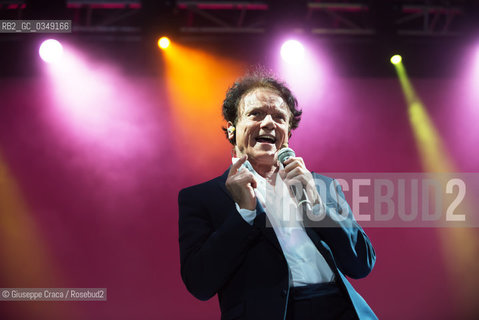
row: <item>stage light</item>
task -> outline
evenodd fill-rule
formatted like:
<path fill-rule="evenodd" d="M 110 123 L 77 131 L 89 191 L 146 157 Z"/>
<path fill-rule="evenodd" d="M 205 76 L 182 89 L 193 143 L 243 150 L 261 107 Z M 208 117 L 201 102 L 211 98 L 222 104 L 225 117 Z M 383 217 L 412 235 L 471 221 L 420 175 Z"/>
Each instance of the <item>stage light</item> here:
<path fill-rule="evenodd" d="M 300 61 L 304 56 L 304 48 L 302 44 L 298 41 L 296 40 L 288 40 L 282 45 L 281 50 L 281 57 L 287 62 L 292 63 L 298 61 Z"/>
<path fill-rule="evenodd" d="M 39 54 L 42 59 L 43 60 L 48 63 L 51 63 L 60 59 L 63 53 L 63 48 L 60 42 L 54 39 L 48 39 L 42 43 L 39 49 Z"/>
<path fill-rule="evenodd" d="M 170 42 L 169 38 L 165 37 L 161 37 L 158 41 L 158 45 L 161 49 L 165 49 L 169 47 L 170 43 Z"/>
<path fill-rule="evenodd" d="M 397 64 L 401 63 L 402 59 L 402 57 L 401 56 L 396 54 L 397 55 L 393 55 L 390 60 L 392 64 Z"/>

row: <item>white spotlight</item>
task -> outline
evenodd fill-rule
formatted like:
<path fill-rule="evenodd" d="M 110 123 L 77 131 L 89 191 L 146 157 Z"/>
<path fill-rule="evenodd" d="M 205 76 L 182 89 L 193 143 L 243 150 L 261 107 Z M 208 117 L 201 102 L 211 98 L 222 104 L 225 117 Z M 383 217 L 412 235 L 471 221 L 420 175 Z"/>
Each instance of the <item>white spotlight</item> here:
<path fill-rule="evenodd" d="M 50 63 L 56 61 L 60 59 L 63 53 L 63 48 L 60 42 L 54 39 L 48 39 L 42 43 L 39 49 L 39 54 L 42 59 L 43 60 L 48 63 Z"/>
<path fill-rule="evenodd" d="M 300 61 L 304 56 L 304 48 L 302 44 L 298 41 L 296 40 L 288 40 L 282 45 L 281 50 L 281 57 L 287 62 L 292 63 L 298 61 Z"/>

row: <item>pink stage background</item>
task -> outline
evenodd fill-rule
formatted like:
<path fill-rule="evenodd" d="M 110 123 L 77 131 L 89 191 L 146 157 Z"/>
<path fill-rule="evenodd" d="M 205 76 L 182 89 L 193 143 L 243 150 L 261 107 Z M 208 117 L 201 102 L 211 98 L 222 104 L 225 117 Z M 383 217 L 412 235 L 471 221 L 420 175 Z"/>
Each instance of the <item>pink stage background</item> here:
<path fill-rule="evenodd" d="M 221 100 L 209 101 L 211 110 L 202 117 L 184 120 L 174 107 L 175 98 L 168 94 L 167 78 L 122 76 L 121 83 L 113 85 L 113 93 L 96 108 L 105 107 L 104 119 L 85 118 L 84 110 L 93 107 L 81 100 L 74 113 L 58 101 L 47 78 L 5 78 L 0 80 L 0 277 L 1 287 L 91 288 L 108 288 L 108 302 L 0 302 L 0 319 L 220 319 L 216 297 L 207 302 L 196 301 L 186 290 L 181 280 L 179 269 L 177 193 L 181 188 L 207 180 L 223 173 L 230 163 L 230 147 L 221 130 L 220 110 Z M 394 78 L 336 78 L 327 81 L 326 87 L 314 102 L 303 103 L 304 119 L 299 129 L 294 132 L 291 145 L 304 159 L 309 169 L 324 174 L 331 172 L 419 172 L 423 170 L 408 117 L 406 105 L 398 80 Z M 464 282 L 478 284 L 477 270 L 470 270 L 460 280 L 451 269 L 453 257 L 441 240 L 444 229 L 419 229 L 370 228 L 366 230 L 376 250 L 377 262 L 373 272 L 366 278 L 352 283 L 381 319 L 459 319 L 463 308 L 456 300 Z M 463 85 L 463 79 L 446 78 L 442 79 L 411 79 L 459 172 L 479 172 L 479 108 Z M 216 88 L 221 96 L 230 83 L 230 78 L 220 79 L 224 86 Z M 468 229 L 477 242 L 479 235 L 478 229 Z M 134 98 L 126 101 L 122 93 Z M 95 114 L 97 108 L 86 111 Z"/>

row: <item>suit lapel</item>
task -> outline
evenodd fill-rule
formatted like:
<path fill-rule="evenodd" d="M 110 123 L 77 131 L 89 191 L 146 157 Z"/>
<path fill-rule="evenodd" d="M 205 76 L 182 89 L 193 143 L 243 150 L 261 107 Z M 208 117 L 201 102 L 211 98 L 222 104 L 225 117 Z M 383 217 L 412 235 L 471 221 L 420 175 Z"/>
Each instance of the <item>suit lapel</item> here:
<path fill-rule="evenodd" d="M 231 167 L 231 165 L 223 174 L 217 178 L 218 185 L 223 192 L 225 192 L 228 197 L 233 201 L 233 205 L 234 203 L 234 201 L 229 192 L 226 188 L 225 183 L 229 173 L 229 171 Z"/>
<path fill-rule="evenodd" d="M 259 201 L 257 201 L 257 206 L 256 208 L 257 212 L 257 216 L 254 223 L 254 226 L 260 229 L 266 238 L 273 244 L 275 248 L 281 252 L 283 255 L 283 252 L 281 248 L 275 232 L 270 221 L 269 220 L 265 211 Z"/>
<path fill-rule="evenodd" d="M 307 234 L 313 242 L 318 250 L 325 259 L 328 264 L 333 271 L 333 272 L 337 274 L 337 267 L 333 258 L 332 253 L 323 246 L 321 242 L 321 237 L 310 227 L 305 227 L 305 230 Z"/>
<path fill-rule="evenodd" d="M 268 218 L 262 205 L 257 200 L 256 213 L 257 211 L 257 216 L 253 222 L 253 226 L 259 229 L 264 235 L 273 245 L 276 248 L 282 253 L 282 250 L 278 241 L 277 237 L 271 224 Z M 225 183 L 229 173 L 230 168 L 228 168 L 223 175 L 218 178 L 218 184 L 221 190 L 223 190 L 231 200 L 231 205 L 235 207 L 234 201 L 229 192 L 226 188 Z"/>

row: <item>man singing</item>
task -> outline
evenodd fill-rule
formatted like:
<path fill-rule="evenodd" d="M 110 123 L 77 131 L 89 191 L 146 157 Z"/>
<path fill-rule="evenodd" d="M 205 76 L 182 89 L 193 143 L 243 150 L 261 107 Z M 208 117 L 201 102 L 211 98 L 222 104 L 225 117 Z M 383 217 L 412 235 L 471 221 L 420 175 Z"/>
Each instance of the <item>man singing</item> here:
<path fill-rule="evenodd" d="M 179 194 L 179 233 L 181 276 L 188 290 L 198 299 L 206 301 L 218 293 L 222 319 L 295 319 L 377 319 L 372 310 L 344 276 L 356 279 L 368 276 L 375 263 L 375 252 L 369 239 L 355 220 L 338 183 L 330 178 L 309 171 L 302 158 L 289 153 L 289 157 L 278 157 L 279 151 L 287 147 L 292 131 L 299 125 L 301 114 L 296 99 L 286 85 L 263 71 L 255 71 L 236 81 L 227 93 L 223 105 L 223 116 L 227 122 L 226 135 L 233 146 L 232 165 L 223 175 L 204 183 L 181 190 Z"/>

